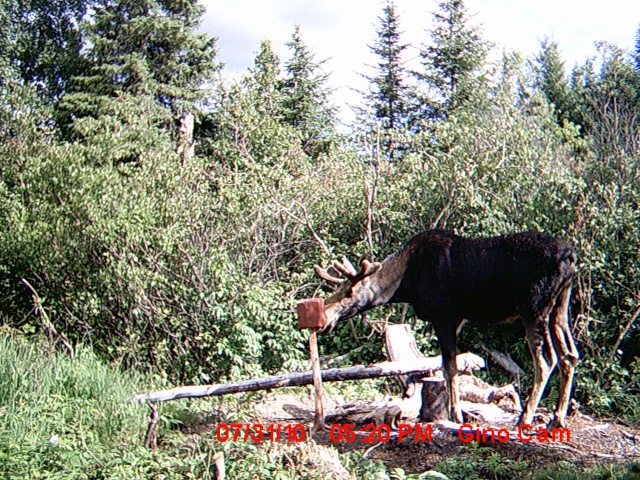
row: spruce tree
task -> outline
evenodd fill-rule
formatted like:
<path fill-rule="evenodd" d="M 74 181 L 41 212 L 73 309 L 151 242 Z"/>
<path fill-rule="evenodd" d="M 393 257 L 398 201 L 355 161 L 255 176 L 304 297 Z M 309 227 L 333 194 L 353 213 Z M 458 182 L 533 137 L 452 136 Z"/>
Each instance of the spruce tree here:
<path fill-rule="evenodd" d="M 282 85 L 282 104 L 283 120 L 301 132 L 305 151 L 310 152 L 315 149 L 319 141 L 325 139 L 333 133 L 336 122 L 336 112 L 330 101 L 330 91 L 327 85 L 328 75 L 321 70 L 325 61 L 316 62 L 314 55 L 301 38 L 300 27 L 296 25 L 291 39 L 286 45 L 291 51 L 292 57 L 284 64 L 285 76 Z"/>
<path fill-rule="evenodd" d="M 7 0 L 0 0 L 0 65 L 11 65 L 25 82 L 32 84 L 39 90 L 43 97 L 55 102 L 63 93 L 70 78 L 81 73 L 86 64 L 81 59 L 82 36 L 78 25 L 91 4 L 91 0 L 32 0 L 28 2 L 19 2 Z"/>
<path fill-rule="evenodd" d="M 422 47 L 420 54 L 423 71 L 416 73 L 423 92 L 418 94 L 418 105 L 425 105 L 420 113 L 428 118 L 437 119 L 445 118 L 451 111 L 463 106 L 473 99 L 474 91 L 479 85 L 479 70 L 486 58 L 487 44 L 481 35 L 478 28 L 470 24 L 468 15 L 463 0 L 445 0 L 439 4 L 439 11 L 435 13 L 435 27 L 430 31 L 431 43 Z"/>
<path fill-rule="evenodd" d="M 406 75 L 402 55 L 409 45 L 401 43 L 401 34 L 399 20 L 393 1 L 389 1 L 383 8 L 383 15 L 378 17 L 379 26 L 376 30 L 377 37 L 370 49 L 379 59 L 375 67 L 376 75 L 364 77 L 369 81 L 370 89 L 365 100 L 374 113 L 376 120 L 382 124 L 383 128 L 392 130 L 402 128 L 406 122 L 408 87 L 406 83 Z"/>
<path fill-rule="evenodd" d="M 72 92 L 64 97 L 61 108 L 72 124 L 71 135 L 93 145 L 101 145 L 105 150 L 105 159 L 117 162 L 137 160 L 144 151 L 156 145 L 176 141 L 180 118 L 196 109 L 196 103 L 203 98 L 202 85 L 217 71 L 215 39 L 196 32 L 203 9 L 195 0 L 100 0 L 96 3 L 94 15 L 86 26 L 90 42 L 88 58 L 92 65 L 87 75 L 78 77 L 74 83 Z"/>
<path fill-rule="evenodd" d="M 576 104 L 568 81 L 565 72 L 565 66 L 562 60 L 557 42 L 547 38 L 542 41 L 540 54 L 536 58 L 536 85 L 543 93 L 549 102 L 554 105 L 556 117 L 560 126 L 566 121 L 577 121 Z"/>
<path fill-rule="evenodd" d="M 378 17 L 379 25 L 376 31 L 376 41 L 368 47 L 378 58 L 377 64 L 373 67 L 375 74 L 371 76 L 362 75 L 368 82 L 368 91 L 363 93 L 365 108 L 354 108 L 359 118 L 357 122 L 360 127 L 364 126 L 365 134 L 373 133 L 377 139 L 375 144 L 380 146 L 383 154 L 392 162 L 397 156 L 398 145 L 394 138 L 394 134 L 407 126 L 408 116 L 409 88 L 406 84 L 407 77 L 402 56 L 408 45 L 401 43 L 401 35 L 399 17 L 396 11 L 394 1 L 388 1 L 384 7 L 382 15 Z"/>
<path fill-rule="evenodd" d="M 281 94 L 282 86 L 282 82 L 280 78 L 280 60 L 278 56 L 274 51 L 270 40 L 262 40 L 260 44 L 259 50 L 256 55 L 253 68 L 249 68 L 249 73 L 244 82 L 249 89 L 255 91 L 255 97 L 256 107 L 261 113 L 270 115 L 275 118 L 282 118 Z"/>

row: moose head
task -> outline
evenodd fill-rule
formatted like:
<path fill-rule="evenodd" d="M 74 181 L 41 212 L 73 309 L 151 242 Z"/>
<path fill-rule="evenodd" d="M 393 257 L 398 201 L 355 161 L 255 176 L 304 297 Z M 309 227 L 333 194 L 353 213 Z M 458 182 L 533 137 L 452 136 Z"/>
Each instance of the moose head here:
<path fill-rule="evenodd" d="M 335 293 L 325 301 L 325 313 L 328 321 L 322 331 L 331 332 L 338 320 L 350 318 L 375 306 L 374 302 L 376 298 L 376 289 L 371 277 L 382 268 L 381 263 L 369 261 L 365 258 L 361 258 L 358 263 L 358 271 L 347 258 L 343 257 L 341 262 L 334 261 L 330 267 L 324 269 L 317 265 L 313 265 L 317 275 L 331 284 L 335 285 Z"/>

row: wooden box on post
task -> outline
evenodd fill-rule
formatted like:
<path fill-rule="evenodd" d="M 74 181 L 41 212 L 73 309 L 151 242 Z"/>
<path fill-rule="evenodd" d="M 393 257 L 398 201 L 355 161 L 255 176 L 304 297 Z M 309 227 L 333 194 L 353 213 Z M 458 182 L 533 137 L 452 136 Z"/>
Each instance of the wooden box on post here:
<path fill-rule="evenodd" d="M 324 309 L 324 300 L 321 298 L 314 298 L 310 299 L 301 300 L 297 305 L 297 310 L 300 329 L 318 329 L 324 327 L 327 320 Z"/>
<path fill-rule="evenodd" d="M 315 420 L 312 432 L 325 429 L 324 417 L 324 413 L 322 401 L 323 390 L 317 342 L 317 331 L 325 326 L 327 320 L 324 308 L 324 300 L 320 298 L 313 298 L 300 301 L 297 306 L 297 310 L 300 329 L 310 329 L 311 331 L 309 340 L 310 356 L 313 372 L 313 382 L 315 389 L 316 403 Z"/>

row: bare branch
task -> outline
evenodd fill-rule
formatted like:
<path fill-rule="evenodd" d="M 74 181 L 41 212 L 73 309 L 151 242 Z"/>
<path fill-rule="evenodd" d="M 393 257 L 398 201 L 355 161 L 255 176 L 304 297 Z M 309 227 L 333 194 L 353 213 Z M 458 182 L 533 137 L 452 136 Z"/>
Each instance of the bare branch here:
<path fill-rule="evenodd" d="M 302 218 L 301 218 L 291 212 L 292 207 L 288 208 L 283 205 L 274 199 L 273 201 L 283 210 L 281 211 L 297 222 L 307 227 L 310 232 L 316 241 L 320 246 L 328 257 L 331 257 L 332 255 L 330 250 L 326 244 L 318 234 L 315 230 L 310 220 L 306 209 L 303 204 L 297 201 L 293 201 L 293 205 L 298 206 L 302 212 Z"/>

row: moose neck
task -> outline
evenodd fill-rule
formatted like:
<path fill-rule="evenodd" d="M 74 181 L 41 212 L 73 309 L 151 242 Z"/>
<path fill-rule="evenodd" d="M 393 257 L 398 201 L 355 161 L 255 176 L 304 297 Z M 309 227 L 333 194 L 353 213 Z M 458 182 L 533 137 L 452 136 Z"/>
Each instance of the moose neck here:
<path fill-rule="evenodd" d="M 371 308 L 385 304 L 405 301 L 400 288 L 408 266 L 408 256 L 406 250 L 402 250 L 387 257 L 382 263 L 382 268 L 370 277 L 370 289 L 373 294 L 373 298 Z"/>

